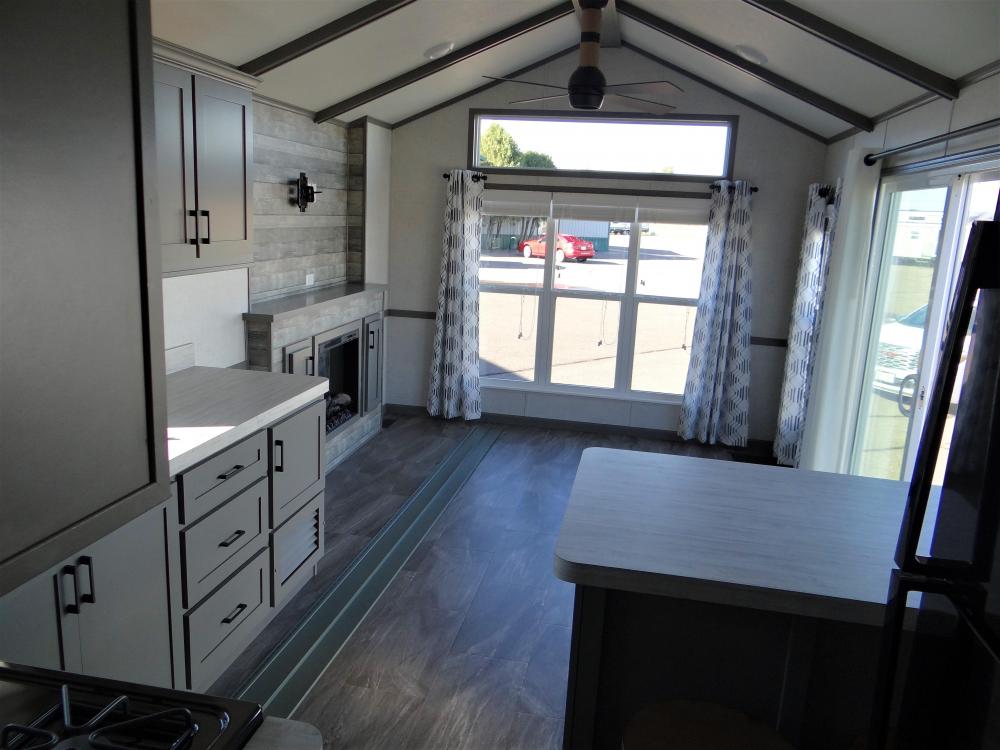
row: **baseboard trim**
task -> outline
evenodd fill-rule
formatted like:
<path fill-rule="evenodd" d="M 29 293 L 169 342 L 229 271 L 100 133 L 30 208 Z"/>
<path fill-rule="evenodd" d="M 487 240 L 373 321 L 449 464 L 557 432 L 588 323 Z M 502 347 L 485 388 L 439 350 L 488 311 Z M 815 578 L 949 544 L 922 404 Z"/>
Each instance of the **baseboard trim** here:
<path fill-rule="evenodd" d="M 260 703 L 268 715 L 289 717 L 321 675 L 447 506 L 498 438 L 502 430 L 486 426 L 476 426 L 362 551 L 345 573 L 305 618 L 292 635 L 281 645 L 238 693 L 239 698 Z"/>

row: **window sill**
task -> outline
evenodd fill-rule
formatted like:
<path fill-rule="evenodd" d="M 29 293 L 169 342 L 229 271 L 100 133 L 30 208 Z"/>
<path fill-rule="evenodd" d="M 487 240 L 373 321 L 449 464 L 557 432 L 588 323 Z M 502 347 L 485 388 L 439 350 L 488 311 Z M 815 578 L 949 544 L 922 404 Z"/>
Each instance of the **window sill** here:
<path fill-rule="evenodd" d="M 679 394 L 659 394 L 647 392 L 629 391 L 618 391 L 611 389 L 603 389 L 564 385 L 541 385 L 533 383 L 488 377 L 480 377 L 480 387 L 484 389 L 509 390 L 527 393 L 532 393 L 571 396 L 609 400 L 676 405 L 681 405 L 683 396 Z"/>

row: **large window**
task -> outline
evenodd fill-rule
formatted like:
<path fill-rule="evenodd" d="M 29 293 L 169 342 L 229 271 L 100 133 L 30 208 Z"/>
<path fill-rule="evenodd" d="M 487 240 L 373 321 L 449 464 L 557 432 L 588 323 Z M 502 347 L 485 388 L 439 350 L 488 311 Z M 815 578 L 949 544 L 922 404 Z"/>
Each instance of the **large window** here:
<path fill-rule="evenodd" d="M 523 112 L 515 110 L 473 110 L 470 114 L 469 166 L 480 170 L 535 175 L 557 173 L 579 176 L 615 176 L 626 178 L 704 181 L 729 176 L 737 117 L 690 116 L 614 115 L 571 112 Z"/>
<path fill-rule="evenodd" d="M 563 205 L 551 202 L 547 216 L 538 207 L 494 205 L 485 220 L 480 270 L 480 362 L 484 384 L 574 392 L 638 394 L 645 398 L 666 399 L 682 394 L 687 373 L 707 230 L 707 202 L 690 200 L 686 206 L 665 211 L 591 205 Z"/>

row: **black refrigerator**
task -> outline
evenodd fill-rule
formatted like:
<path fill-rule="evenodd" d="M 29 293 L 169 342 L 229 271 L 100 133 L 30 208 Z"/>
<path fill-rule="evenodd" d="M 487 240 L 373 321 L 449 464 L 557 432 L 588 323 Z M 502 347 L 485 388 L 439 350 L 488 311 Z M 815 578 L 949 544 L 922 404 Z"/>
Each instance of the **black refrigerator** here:
<path fill-rule="evenodd" d="M 1000 747 L 1000 555 L 997 550 L 1000 509 L 1000 223 L 975 222 L 966 248 L 942 346 L 940 371 L 933 386 L 899 537 L 889 591 L 869 747 L 876 750 L 977 750 Z M 966 360 L 941 487 L 931 486 L 964 348 Z"/>

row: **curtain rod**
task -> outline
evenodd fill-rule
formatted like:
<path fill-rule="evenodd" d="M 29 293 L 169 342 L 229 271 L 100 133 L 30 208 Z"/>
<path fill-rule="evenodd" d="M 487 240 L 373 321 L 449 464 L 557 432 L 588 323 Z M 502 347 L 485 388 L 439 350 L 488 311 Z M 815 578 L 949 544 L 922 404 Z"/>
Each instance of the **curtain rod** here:
<path fill-rule="evenodd" d="M 481 180 L 485 182 L 488 180 L 488 176 L 485 174 L 479 173 L 475 173 L 472 175 L 472 179 L 474 182 L 478 182 Z M 442 177 L 447 180 L 450 179 L 450 173 L 443 173 Z"/>
<path fill-rule="evenodd" d="M 1000 125 L 1000 117 L 986 121 L 908 144 L 879 152 L 867 154 L 864 158 L 864 163 L 870 167 L 883 158 L 907 152 L 946 141 L 952 138 L 973 134 Z"/>
<path fill-rule="evenodd" d="M 722 187 L 717 183 L 712 183 L 709 188 L 713 191 L 719 191 Z M 750 191 L 752 193 L 757 193 L 760 189 L 756 186 L 751 186 Z M 728 190 L 732 192 L 735 188 L 735 185 L 728 185 Z"/>

